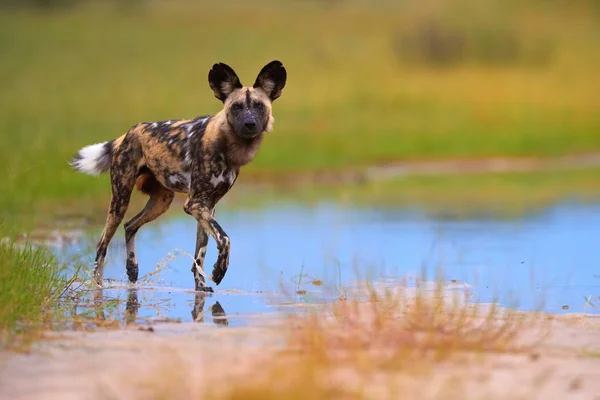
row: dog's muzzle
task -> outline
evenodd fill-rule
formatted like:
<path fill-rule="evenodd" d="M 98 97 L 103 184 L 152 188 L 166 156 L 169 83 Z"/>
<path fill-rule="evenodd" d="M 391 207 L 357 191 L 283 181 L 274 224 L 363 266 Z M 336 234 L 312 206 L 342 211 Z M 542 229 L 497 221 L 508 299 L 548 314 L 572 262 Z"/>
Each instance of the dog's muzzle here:
<path fill-rule="evenodd" d="M 257 125 L 259 125 L 253 116 L 249 115 L 241 121 L 241 125 L 238 130 L 239 134 L 244 137 L 248 138 L 256 136 L 259 132 L 260 127 Z"/>

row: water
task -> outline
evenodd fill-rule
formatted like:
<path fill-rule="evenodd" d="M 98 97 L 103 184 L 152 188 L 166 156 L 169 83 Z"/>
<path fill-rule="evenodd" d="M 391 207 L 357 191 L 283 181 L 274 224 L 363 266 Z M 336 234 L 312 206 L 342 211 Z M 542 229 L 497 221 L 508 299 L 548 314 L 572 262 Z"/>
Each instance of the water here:
<path fill-rule="evenodd" d="M 182 255 L 168 262 L 168 268 L 159 274 L 160 282 L 141 286 L 137 293 L 139 303 L 138 318 L 172 318 L 189 322 L 199 315 L 207 322 L 223 323 L 223 311 L 229 325 L 246 324 L 250 316 L 259 316 L 278 309 L 280 302 L 306 300 L 312 294 L 328 299 L 335 297 L 337 288 L 353 284 L 359 270 L 362 277 L 377 280 L 391 280 L 407 276 L 422 276 L 424 270 L 430 280 L 438 270 L 446 281 L 470 285 L 471 301 L 483 302 L 498 301 L 503 305 L 526 310 L 544 310 L 557 313 L 570 312 L 599 312 L 585 300 L 600 304 L 600 204 L 563 203 L 517 219 L 471 218 L 449 220 L 432 216 L 417 208 L 350 208 L 330 203 L 323 203 L 316 206 L 292 205 L 265 208 L 257 211 L 217 211 L 216 217 L 230 237 L 232 244 L 229 271 L 213 295 L 199 299 L 194 293 L 190 258 Z M 180 215 L 144 226 L 136 236 L 137 254 L 141 276 L 151 271 L 176 248 L 192 252 L 195 246 L 196 222 L 181 211 Z M 127 299 L 124 241 L 120 230 L 109 250 L 104 276 L 117 281 L 103 291 L 105 296 Z M 205 266 L 209 275 L 216 257 L 216 247 L 211 238 Z M 281 283 L 291 290 L 289 295 L 281 295 Z M 295 295 L 297 289 L 309 291 L 307 296 Z M 310 285 L 312 280 L 324 281 L 324 286 Z M 298 289 L 297 282 L 300 273 L 306 274 Z M 82 247 L 76 246 L 69 250 L 75 252 Z"/>

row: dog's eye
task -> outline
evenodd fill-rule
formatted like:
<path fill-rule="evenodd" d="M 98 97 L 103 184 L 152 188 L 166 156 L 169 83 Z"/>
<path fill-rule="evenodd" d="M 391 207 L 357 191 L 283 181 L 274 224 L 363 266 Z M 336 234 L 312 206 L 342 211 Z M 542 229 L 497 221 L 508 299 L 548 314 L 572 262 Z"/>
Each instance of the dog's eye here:
<path fill-rule="evenodd" d="M 237 103 L 233 103 L 231 107 L 233 111 L 237 111 L 241 110 L 243 106 L 241 105 L 243 104 Z"/>
<path fill-rule="evenodd" d="M 264 108 L 264 104 L 260 102 L 258 102 L 254 104 L 255 108 L 259 110 L 262 110 Z"/>

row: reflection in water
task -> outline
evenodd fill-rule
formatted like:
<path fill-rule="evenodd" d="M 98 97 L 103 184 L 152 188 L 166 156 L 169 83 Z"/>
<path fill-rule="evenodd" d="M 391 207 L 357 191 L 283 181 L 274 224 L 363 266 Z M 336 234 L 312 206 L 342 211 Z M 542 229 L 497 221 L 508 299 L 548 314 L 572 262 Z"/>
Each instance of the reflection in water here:
<path fill-rule="evenodd" d="M 106 319 L 105 308 L 105 300 L 102 289 L 95 289 L 97 290 L 93 290 L 93 303 L 96 316 L 97 320 L 105 321 Z"/>
<path fill-rule="evenodd" d="M 115 314 L 110 311 L 116 309 L 116 311 L 121 308 L 122 303 L 119 303 L 105 295 L 105 289 L 94 289 L 92 305 L 97 322 L 118 319 L 111 317 Z M 142 307 L 142 303 L 139 299 L 139 288 L 130 288 L 126 290 L 128 294 L 122 319 L 125 325 L 130 325 L 147 319 L 139 316 L 139 311 Z M 195 300 L 191 312 L 193 322 L 204 323 L 205 321 L 204 317 L 206 301 L 210 294 L 203 292 L 195 292 Z M 225 311 L 219 301 L 215 301 L 213 305 L 207 309 L 211 311 L 212 321 L 215 325 L 222 326 L 228 326 L 229 322 Z M 148 308 L 153 308 L 157 305 L 148 303 Z M 111 291 L 115 289 L 108 289 Z"/>
<path fill-rule="evenodd" d="M 138 289 L 128 289 L 128 299 L 126 304 L 125 315 L 126 324 L 128 325 L 136 322 L 139 309 L 141 305 L 138 299 Z"/>
<path fill-rule="evenodd" d="M 212 306 L 211 311 L 211 313 L 213 318 L 213 322 L 218 325 L 228 326 L 229 325 L 227 317 L 225 311 L 218 301 Z"/>
<path fill-rule="evenodd" d="M 206 298 L 209 294 L 205 292 L 196 292 L 194 306 L 192 310 L 192 318 L 194 322 L 204 323 L 204 309 Z M 210 309 L 211 310 L 212 320 L 216 325 L 228 326 L 228 320 L 225 312 L 223 308 L 217 300 Z"/>

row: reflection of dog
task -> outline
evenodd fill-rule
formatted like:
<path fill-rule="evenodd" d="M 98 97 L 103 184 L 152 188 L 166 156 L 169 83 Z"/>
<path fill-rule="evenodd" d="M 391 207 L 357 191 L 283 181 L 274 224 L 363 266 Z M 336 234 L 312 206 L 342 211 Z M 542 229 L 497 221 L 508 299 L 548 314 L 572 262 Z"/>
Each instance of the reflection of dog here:
<path fill-rule="evenodd" d="M 137 323 L 139 309 L 142 307 L 138 297 L 138 290 L 134 288 L 128 289 L 128 297 L 125 306 L 124 321 L 126 325 Z M 196 292 L 194 305 L 191 312 L 192 318 L 194 322 L 204 322 L 204 310 L 207 294 L 203 292 Z M 107 319 L 105 314 L 106 300 L 102 288 L 93 291 L 93 301 L 97 319 L 104 322 Z M 209 309 L 211 312 L 213 323 L 219 325 L 228 326 L 228 319 L 225 311 L 217 300 Z"/>
<path fill-rule="evenodd" d="M 254 158 L 262 141 L 264 133 L 270 131 L 274 121 L 271 111 L 271 103 L 280 96 L 288 75 L 280 61 L 274 61 L 263 67 L 252 87 L 243 87 L 236 73 L 227 65 L 220 63 L 213 66 L 208 75 L 209 84 L 217 98 L 224 103 L 224 108 L 215 115 L 186 120 L 174 120 L 150 123 L 140 123 L 134 126 L 124 135 L 112 141 L 88 146 L 80 150 L 71 162 L 71 166 L 78 171 L 94 175 L 111 170 L 112 197 L 105 227 L 97 247 L 94 276 L 99 286 L 102 282 L 104 262 L 108 245 L 126 213 L 134 186 L 150 197 L 144 209 L 124 225 L 127 253 L 127 274 L 131 282 L 137 282 L 138 270 L 133 238 L 142 225 L 154 220 L 167 211 L 177 191 L 188 195 L 184 210 L 198 221 L 194 271 L 195 290 L 211 291 L 198 269 L 202 269 L 209 234 L 216 240 L 219 254 L 211 276 L 218 286 L 228 269 L 230 240 L 214 218 L 214 209 L 217 203 L 230 189 L 236 180 L 240 169 Z"/>
<path fill-rule="evenodd" d="M 206 299 L 206 295 L 203 293 L 196 293 L 194 306 L 192 310 L 192 319 L 196 322 L 204 322 L 204 308 Z M 210 307 L 213 323 L 217 325 L 221 325 L 228 326 L 228 321 L 227 316 L 223 308 L 217 300 L 214 305 Z"/>
<path fill-rule="evenodd" d="M 106 320 L 105 309 L 105 300 L 103 292 L 103 290 L 99 289 L 101 290 L 94 290 L 93 293 L 93 301 L 96 317 L 97 319 L 101 321 L 105 321 Z"/>
<path fill-rule="evenodd" d="M 141 305 L 138 299 L 138 293 L 136 289 L 129 289 L 125 308 L 124 319 L 125 323 L 128 325 L 136 322 L 139 309 Z M 107 300 L 104 296 L 104 292 L 102 288 L 93 291 L 93 302 L 97 319 L 103 321 L 107 319 L 105 312 L 107 307 Z"/>
<path fill-rule="evenodd" d="M 135 289 L 128 289 L 128 298 L 126 303 L 125 316 L 126 324 L 131 324 L 136 322 L 138 314 L 139 309 L 141 305 L 138 299 L 138 291 Z"/>

